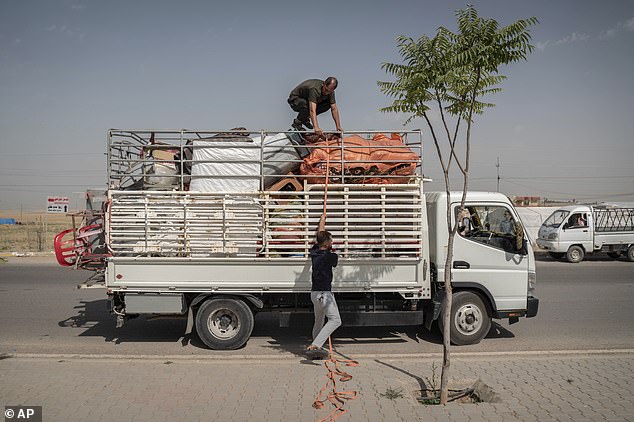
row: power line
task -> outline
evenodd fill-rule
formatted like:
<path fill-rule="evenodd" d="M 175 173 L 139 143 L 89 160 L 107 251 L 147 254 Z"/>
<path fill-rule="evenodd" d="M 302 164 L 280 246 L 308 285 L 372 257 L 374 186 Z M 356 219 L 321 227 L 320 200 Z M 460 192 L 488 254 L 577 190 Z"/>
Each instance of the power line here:
<path fill-rule="evenodd" d="M 56 188 L 65 187 L 83 187 L 87 185 L 85 184 L 52 184 L 48 185 L 42 184 L 21 184 L 18 186 L 23 187 L 52 187 Z M 12 188 L 16 186 L 15 184 L 3 184 L 5 185 L 0 185 L 0 187 L 8 188 Z"/>
<path fill-rule="evenodd" d="M 545 193 L 550 194 L 555 194 L 560 195 L 573 196 L 580 199 L 593 199 L 610 198 L 621 197 L 634 196 L 634 192 L 626 193 L 608 193 L 604 192 L 600 193 L 580 194 L 571 193 L 570 191 L 566 192 L 553 191 L 540 188 L 536 188 L 536 187 L 503 179 L 506 182 L 520 187 L 532 189 L 536 191 Z"/>
<path fill-rule="evenodd" d="M 78 152 L 56 153 L 34 153 L 30 152 L 20 153 L 9 153 L 3 152 L 2 155 L 5 156 L 26 156 L 30 157 L 39 156 L 49 157 L 50 156 L 74 156 L 97 155 L 106 155 L 105 152 L 96 153 L 98 152 Z"/>

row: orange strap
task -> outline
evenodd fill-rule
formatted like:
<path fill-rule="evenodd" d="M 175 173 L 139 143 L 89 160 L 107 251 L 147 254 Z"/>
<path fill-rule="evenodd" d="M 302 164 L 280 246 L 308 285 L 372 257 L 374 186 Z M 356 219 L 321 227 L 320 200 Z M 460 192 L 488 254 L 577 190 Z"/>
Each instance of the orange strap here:
<path fill-rule="evenodd" d="M 326 214 L 327 204 L 327 196 L 329 183 L 329 179 L 330 175 L 329 176 L 330 159 L 329 161 L 330 155 L 330 149 L 328 145 L 328 140 L 326 136 L 326 174 L 324 192 L 323 209 L 323 213 Z"/>
<path fill-rule="evenodd" d="M 339 381 L 345 382 L 353 378 L 352 376 L 340 368 L 339 364 L 343 364 L 346 366 L 358 366 L 358 362 L 353 360 L 339 360 L 335 358 L 333 351 L 331 337 L 328 337 L 329 351 L 329 358 L 324 364 L 328 371 L 326 384 L 319 392 L 313 403 L 314 409 L 320 409 L 324 407 L 326 401 L 329 401 L 335 408 L 324 418 L 318 420 L 318 422 L 331 422 L 348 412 L 343 407 L 345 400 L 357 399 L 357 391 L 337 391 L 337 382 L 336 377 L 339 376 Z M 326 214 L 327 204 L 327 198 L 329 179 L 330 153 L 327 139 L 326 142 L 326 149 L 327 153 L 326 166 L 326 177 L 324 190 L 323 213 Z M 331 387 L 331 391 L 322 399 L 322 394 Z"/>
<path fill-rule="evenodd" d="M 329 359 L 324 364 L 328 371 L 326 385 L 320 391 L 313 403 L 314 409 L 320 409 L 324 407 L 326 401 L 330 402 L 335 408 L 324 418 L 318 420 L 318 422 L 331 422 L 348 412 L 343 407 L 345 400 L 357 399 L 357 391 L 337 391 L 337 382 L 336 377 L 339 376 L 339 381 L 345 382 L 353 378 L 351 375 L 341 369 L 339 363 L 349 366 L 358 366 L 358 362 L 353 360 L 339 360 L 334 357 L 332 346 L 331 337 L 328 338 L 329 348 Z M 331 390 L 323 400 L 321 397 L 331 386 Z"/>

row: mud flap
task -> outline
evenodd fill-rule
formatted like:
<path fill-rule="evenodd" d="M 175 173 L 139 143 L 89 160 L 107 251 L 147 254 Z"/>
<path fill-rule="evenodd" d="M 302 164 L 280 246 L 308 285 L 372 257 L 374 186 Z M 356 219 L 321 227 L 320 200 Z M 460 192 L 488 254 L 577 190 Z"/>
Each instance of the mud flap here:
<path fill-rule="evenodd" d="M 437 320 L 440 315 L 441 310 L 445 295 L 445 290 L 436 293 L 432 300 L 429 304 L 424 307 L 425 321 L 424 327 L 430 331 L 433 321 Z"/>

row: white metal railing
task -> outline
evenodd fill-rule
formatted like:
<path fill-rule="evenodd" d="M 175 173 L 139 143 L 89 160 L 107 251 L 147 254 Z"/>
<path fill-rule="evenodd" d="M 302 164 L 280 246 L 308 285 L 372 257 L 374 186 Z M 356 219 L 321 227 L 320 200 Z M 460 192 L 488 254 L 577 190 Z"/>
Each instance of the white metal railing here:
<path fill-rule="evenodd" d="M 324 185 L 306 185 L 306 189 L 298 192 L 266 191 L 253 194 L 143 191 L 110 191 L 106 220 L 107 242 L 114 257 L 125 256 L 241 259 L 307 258 L 323 207 Z M 327 202 L 327 228 L 334 236 L 334 247 L 343 258 L 370 257 L 377 259 L 418 259 L 422 256 L 424 201 L 421 181 L 410 184 L 357 185 L 351 184 L 331 184 L 328 189 Z"/>
<path fill-rule="evenodd" d="M 110 129 L 107 135 L 107 158 L 109 187 L 113 189 L 134 190 L 188 190 L 190 182 L 208 179 L 244 180 L 253 192 L 268 189 L 278 180 L 297 170 L 305 157 L 318 146 L 308 142 L 312 135 L 308 132 L 232 130 L 228 131 L 152 130 L 130 130 Z M 338 134 L 343 141 L 332 147 L 341 149 L 340 159 L 332 162 L 330 181 L 336 183 L 362 183 L 373 176 L 387 181 L 403 177 L 392 174 L 363 174 L 366 170 L 371 173 L 372 165 L 378 162 L 356 158 L 352 161 L 346 161 L 346 152 L 363 151 L 368 147 L 346 143 L 349 135 L 357 135 L 367 140 L 380 133 L 390 136 L 391 131 L 352 131 Z M 403 141 L 403 146 L 391 146 L 391 150 L 412 151 L 416 154 L 416 159 L 400 160 L 382 160 L 378 163 L 388 167 L 413 164 L 417 167 L 411 178 L 422 178 L 422 135 L 420 130 L 398 132 Z M 214 175 L 195 173 L 202 166 L 213 167 Z M 309 183 L 318 182 L 320 176 L 305 175 L 300 177 Z M 211 152 L 207 158 L 193 157 L 202 151 Z M 232 172 L 235 168 L 241 166 L 244 171 Z"/>

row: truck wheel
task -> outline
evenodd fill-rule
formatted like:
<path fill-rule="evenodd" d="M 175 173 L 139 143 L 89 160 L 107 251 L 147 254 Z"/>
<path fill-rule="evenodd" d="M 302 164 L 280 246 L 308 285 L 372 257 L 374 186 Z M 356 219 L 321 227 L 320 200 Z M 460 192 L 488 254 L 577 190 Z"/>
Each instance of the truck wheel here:
<path fill-rule="evenodd" d="M 615 259 L 617 259 L 622 255 L 618 252 L 608 252 L 607 254 L 610 258 Z"/>
<path fill-rule="evenodd" d="M 568 250 L 567 254 L 567 258 L 568 262 L 573 263 L 578 263 L 582 261 L 584 257 L 584 249 L 579 246 L 571 246 Z"/>
<path fill-rule="evenodd" d="M 551 256 L 553 259 L 558 260 L 562 258 L 566 254 L 562 252 L 548 252 L 549 256 Z"/>
<path fill-rule="evenodd" d="M 196 330 L 201 340 L 210 348 L 216 350 L 231 350 L 239 348 L 246 343 L 250 336 L 254 325 L 254 317 L 251 310 L 243 301 L 234 299 L 222 298 L 214 298 L 204 302 L 200 307 L 196 315 Z"/>
<path fill-rule="evenodd" d="M 634 262 L 634 245 L 632 245 L 628 248 L 627 252 L 627 256 L 626 254 L 627 259 L 631 262 Z"/>
<path fill-rule="evenodd" d="M 483 301 L 477 294 L 466 291 L 461 291 L 453 294 L 452 307 L 450 318 L 451 327 L 450 330 L 451 343 L 455 345 L 463 345 L 476 344 L 489 333 L 491 325 L 491 318 Z M 438 320 L 439 326 L 442 334 L 443 330 L 442 312 L 441 316 Z"/>

